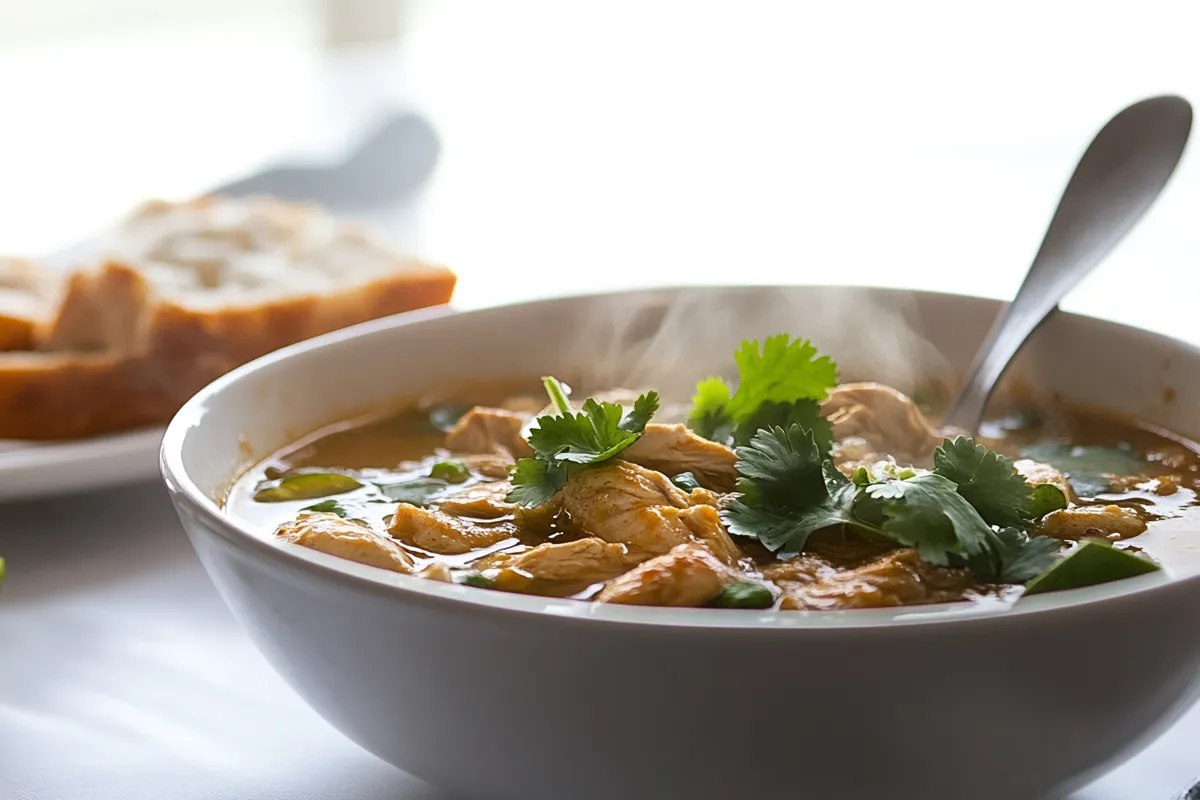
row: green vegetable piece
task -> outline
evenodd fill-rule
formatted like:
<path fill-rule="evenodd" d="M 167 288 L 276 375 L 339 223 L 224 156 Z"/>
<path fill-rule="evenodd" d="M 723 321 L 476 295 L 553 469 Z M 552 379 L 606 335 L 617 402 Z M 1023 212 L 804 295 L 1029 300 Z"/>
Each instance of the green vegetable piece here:
<path fill-rule="evenodd" d="M 1068 501 L 1063 491 L 1058 487 L 1052 484 L 1040 484 L 1033 487 L 1033 495 L 1031 508 L 1033 519 L 1040 519 L 1051 512 L 1067 508 Z"/>
<path fill-rule="evenodd" d="M 724 588 L 718 596 L 711 602 L 711 606 L 720 608 L 761 609 L 773 607 L 775 600 L 774 595 L 766 585 L 760 583 L 748 581 L 739 581 Z"/>
<path fill-rule="evenodd" d="M 689 492 L 695 489 L 702 488 L 694 475 L 690 472 L 685 472 L 674 476 L 670 479 L 675 486 L 684 491 Z"/>
<path fill-rule="evenodd" d="M 325 513 L 332 513 L 344 518 L 348 517 L 349 511 L 340 503 L 337 500 L 329 499 L 304 508 L 303 510 L 307 511 Z"/>
<path fill-rule="evenodd" d="M 465 575 L 461 578 L 461 584 L 478 588 L 488 589 L 494 587 L 494 581 L 480 573 L 476 572 L 472 572 Z"/>
<path fill-rule="evenodd" d="M 1072 551 L 1028 583 L 1024 595 L 1029 596 L 1084 587 L 1120 580 L 1162 570 L 1159 564 L 1129 551 L 1113 547 L 1110 543 L 1088 538 Z"/>
<path fill-rule="evenodd" d="M 308 473 L 294 475 L 274 481 L 270 481 L 260 485 L 252 498 L 258 502 L 282 502 L 311 499 L 347 493 L 361 487 L 362 483 L 349 476 L 333 473 Z"/>
<path fill-rule="evenodd" d="M 817 424 L 811 411 L 817 401 L 825 399 L 837 382 L 837 367 L 828 356 L 817 357 L 817 349 L 807 340 L 794 340 L 786 334 L 779 334 L 765 339 L 761 347 L 756 339 L 743 341 L 734 356 L 738 369 L 738 388 L 733 394 L 721 378 L 711 377 L 698 383 L 689 424 L 698 434 L 715 441 L 745 445 L 761 429 L 776 426 L 786 429 L 795 423 Z M 823 425 L 817 436 L 818 444 L 826 438 Z M 764 415 L 760 420 L 752 421 L 759 412 Z M 783 408 L 763 408 L 767 406 L 778 406 Z"/>
<path fill-rule="evenodd" d="M 0 586 L 4 585 L 3 584 L 6 568 L 5 560 L 2 558 L 0 558 Z"/>
<path fill-rule="evenodd" d="M 452 484 L 459 484 L 465 482 L 470 476 L 470 471 L 462 461 L 450 459 L 433 464 L 430 471 L 430 477 L 439 480 L 445 481 Z"/>
<path fill-rule="evenodd" d="M 1051 465 L 1066 475 L 1074 491 L 1081 497 L 1093 497 L 1112 491 L 1111 475 L 1123 476 L 1141 474 L 1145 466 L 1143 459 L 1135 450 L 1127 445 L 1110 448 L 1087 446 L 1076 446 L 1048 441 L 1022 450 L 1023 457 Z"/>
<path fill-rule="evenodd" d="M 380 492 L 389 499 L 395 502 L 422 507 L 448 489 L 450 485 L 446 481 L 434 478 L 416 478 L 408 480 L 389 484 L 375 484 Z"/>
<path fill-rule="evenodd" d="M 442 432 L 450 432 L 459 421 L 473 406 L 466 404 L 454 403 L 436 406 L 429 413 L 429 422 L 432 427 Z"/>

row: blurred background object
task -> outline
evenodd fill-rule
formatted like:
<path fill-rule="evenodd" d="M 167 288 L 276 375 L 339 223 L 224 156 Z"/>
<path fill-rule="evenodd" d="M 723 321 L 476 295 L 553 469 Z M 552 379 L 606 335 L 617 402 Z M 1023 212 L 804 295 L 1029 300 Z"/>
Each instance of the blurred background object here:
<path fill-rule="evenodd" d="M 766 281 L 912 285 L 997 296 L 1010 295 L 1037 245 L 1041 225 L 1090 135 L 1115 110 L 1138 98 L 1168 92 L 1200 97 L 1186 4 L 1176 0 L 1147 0 L 1131 10 L 1073 0 L 970 5 L 944 0 L 861 4 L 661 0 L 564 3 L 542 0 L 9 0 L 0 12 L 0 220 L 0 251 L 38 254 L 104 225 L 149 194 L 182 197 L 274 164 L 335 157 L 390 109 L 410 107 L 422 112 L 441 140 L 440 161 L 421 198 L 385 220 L 404 242 L 461 273 L 460 304 L 470 305 L 642 283 Z M 1200 184 L 1187 156 L 1179 174 L 1146 222 L 1065 306 L 1191 336 L 1183 286 L 1165 296 L 1160 283 L 1181 280 L 1200 251 L 1200 229 L 1190 223 Z M 1127 280 L 1152 265 L 1158 280 Z"/>

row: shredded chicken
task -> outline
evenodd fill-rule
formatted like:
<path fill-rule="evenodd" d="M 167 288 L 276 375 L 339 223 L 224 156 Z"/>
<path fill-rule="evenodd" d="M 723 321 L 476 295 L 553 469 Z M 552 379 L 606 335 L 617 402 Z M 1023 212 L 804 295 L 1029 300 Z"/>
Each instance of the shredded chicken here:
<path fill-rule="evenodd" d="M 499 408 L 475 407 L 466 413 L 447 434 L 446 447 L 452 451 L 466 453 L 494 453 L 501 450 L 515 458 L 532 457 L 533 453 L 528 444 L 521 436 L 521 430 L 530 417 L 524 414 Z"/>
<path fill-rule="evenodd" d="M 650 559 L 610 582 L 595 598 L 599 602 L 620 604 L 686 607 L 699 607 L 711 602 L 726 586 L 738 581 L 741 576 L 737 571 L 722 563 L 705 547 L 692 543 L 684 543 L 673 548 L 666 554 Z"/>
<path fill-rule="evenodd" d="M 1043 484 L 1053 485 L 1061 490 L 1070 502 L 1076 502 L 1077 498 L 1073 491 L 1067 478 L 1058 470 L 1050 465 L 1028 459 L 1021 459 L 1014 462 L 1014 466 L 1018 473 L 1024 477 L 1027 483 L 1035 486 Z"/>
<path fill-rule="evenodd" d="M 416 575 L 425 579 L 448 583 L 454 583 L 452 573 L 448 565 L 442 562 L 435 561 L 430 563 Z"/>
<path fill-rule="evenodd" d="M 827 400 L 823 402 L 822 412 L 833 424 L 835 440 L 840 441 L 854 436 L 864 440 L 874 452 L 890 454 L 900 461 L 924 467 L 931 462 L 932 454 L 943 439 L 930 425 L 912 400 L 898 391 L 882 384 L 866 382 L 843 384 L 832 389 Z"/>
<path fill-rule="evenodd" d="M 439 508 L 445 513 L 456 516 L 480 519 L 494 519 L 514 515 L 518 510 L 518 505 L 507 501 L 506 497 L 513 487 L 508 480 L 478 483 L 455 492 L 438 501 Z"/>
<path fill-rule="evenodd" d="M 1113 539 L 1126 539 L 1142 534 L 1148 525 L 1135 511 L 1115 505 L 1098 506 L 1090 505 L 1073 507 L 1052 512 L 1045 517 L 1041 525 L 1041 532 L 1048 536 L 1068 540 L 1076 540 L 1086 537 Z"/>
<path fill-rule="evenodd" d="M 608 580 L 624 572 L 637 563 L 624 545 L 609 543 L 594 536 L 561 543 L 545 543 L 519 553 L 503 553 L 480 560 L 476 565 L 479 569 L 501 568 L 496 580 L 497 588 L 513 590 L 513 585 L 534 580 L 596 583 Z"/>
<path fill-rule="evenodd" d="M 509 520 L 485 523 L 466 518 L 454 516 L 443 511 L 426 509 L 401 503 L 395 510 L 389 526 L 390 535 L 404 543 L 432 553 L 447 555 L 460 555 L 472 550 L 490 546 L 517 536 L 521 529 Z"/>
<path fill-rule="evenodd" d="M 672 476 L 690 471 L 701 485 L 718 492 L 732 492 L 737 478 L 735 466 L 737 459 L 733 449 L 700 437 L 683 424 L 667 425 L 652 423 L 647 425 L 641 437 L 620 456 L 626 460 Z"/>
<path fill-rule="evenodd" d="M 966 570 L 936 567 L 922 560 L 915 548 L 894 551 L 857 568 L 827 573 L 813 570 L 816 580 L 806 581 L 802 574 L 795 574 L 796 581 L 787 580 L 777 572 L 772 573 L 785 595 L 780 608 L 796 610 L 828 610 L 926 604 L 958 600 L 974 586 L 974 579 Z"/>
<path fill-rule="evenodd" d="M 275 535 L 285 541 L 362 564 L 408 574 L 413 571 L 413 558 L 395 542 L 373 531 L 361 523 L 350 521 L 332 513 L 303 513 L 294 520 L 284 523 L 275 531 Z"/>
<path fill-rule="evenodd" d="M 625 461 L 616 461 L 584 470 L 572 476 L 555 498 L 558 506 L 581 531 L 608 541 L 627 545 L 633 554 L 647 556 L 665 553 L 675 546 L 691 541 L 702 541 L 725 563 L 736 563 L 738 550 L 721 524 L 716 507 L 709 504 L 712 494 L 701 489 L 687 495 L 661 473 Z"/>

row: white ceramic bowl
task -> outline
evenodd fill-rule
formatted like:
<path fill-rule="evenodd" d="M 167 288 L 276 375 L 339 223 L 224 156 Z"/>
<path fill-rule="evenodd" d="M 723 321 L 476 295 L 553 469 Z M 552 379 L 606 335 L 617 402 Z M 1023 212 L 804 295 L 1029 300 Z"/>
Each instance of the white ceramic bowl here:
<path fill-rule="evenodd" d="M 400 576 L 283 544 L 223 512 L 216 501 L 242 467 L 327 422 L 461 379 L 554 372 L 633 382 L 675 364 L 687 368 L 676 388 L 725 365 L 738 338 L 784 331 L 811 338 L 838 359 L 846 378 L 875 376 L 904 386 L 912 360 L 923 373 L 963 369 L 1000 306 L 982 299 L 870 289 L 763 287 L 658 291 L 556 300 L 459 314 L 437 309 L 374 322 L 284 349 L 233 372 L 198 394 L 171 423 L 162 446 L 162 471 L 185 528 L 221 595 L 274 667 L 328 721 L 378 757 L 465 798 L 526 800 L 774 797 L 864 800 L 882 798 L 1005 800 L 1060 797 L 1138 751 L 1193 702 L 1200 684 L 1200 577 L 1149 577 L 1032 599 L 1014 608 L 971 606 L 817 613 L 626 608 L 498 593 Z M 1059 315 L 1043 326 L 1014 372 L 1047 391 L 1137 415 L 1185 435 L 1200 436 L 1200 352 L 1182 343 L 1090 318 Z"/>

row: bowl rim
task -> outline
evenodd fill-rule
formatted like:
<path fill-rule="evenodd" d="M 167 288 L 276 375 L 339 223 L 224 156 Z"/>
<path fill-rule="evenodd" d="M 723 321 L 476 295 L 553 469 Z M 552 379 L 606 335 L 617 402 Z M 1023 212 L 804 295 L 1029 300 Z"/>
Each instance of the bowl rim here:
<path fill-rule="evenodd" d="M 622 606 L 486 590 L 425 579 L 368 566 L 266 537 L 248 521 L 226 512 L 191 479 L 182 455 L 186 437 L 201 429 L 208 402 L 228 387 L 273 364 L 374 335 L 438 319 L 569 302 L 591 303 L 636 296 L 667 296 L 696 291 L 845 290 L 894 297 L 926 297 L 947 302 L 973 302 L 999 309 L 1005 301 L 973 295 L 902 288 L 852 285 L 684 284 L 563 295 L 518 301 L 460 311 L 449 305 L 430 307 L 358 324 L 281 348 L 230 371 L 195 394 L 174 416 L 162 437 L 159 456 L 160 474 L 178 511 L 189 516 L 241 552 L 342 586 L 391 598 L 445 602 L 479 610 L 501 611 L 613 625 L 754 630 L 829 630 L 939 626 L 1058 613 L 1195 583 L 1200 589 L 1200 575 L 1173 578 L 1164 571 L 1085 588 L 1027 598 L 1018 603 L 1001 599 L 892 608 L 815 611 L 740 610 Z M 1148 338 L 1200 353 L 1200 348 L 1181 340 L 1125 324 L 1059 310 L 1057 314 L 1078 322 L 1109 327 L 1124 336 Z"/>

